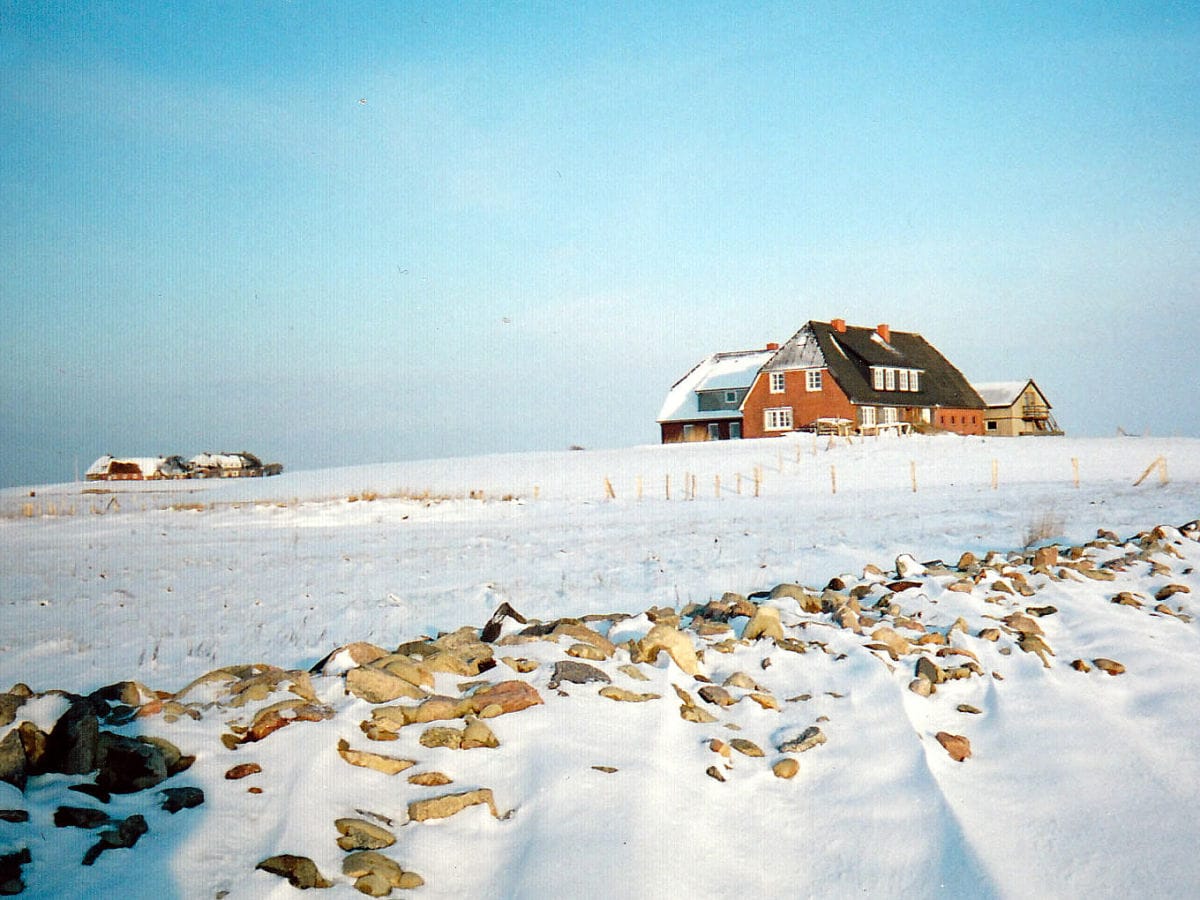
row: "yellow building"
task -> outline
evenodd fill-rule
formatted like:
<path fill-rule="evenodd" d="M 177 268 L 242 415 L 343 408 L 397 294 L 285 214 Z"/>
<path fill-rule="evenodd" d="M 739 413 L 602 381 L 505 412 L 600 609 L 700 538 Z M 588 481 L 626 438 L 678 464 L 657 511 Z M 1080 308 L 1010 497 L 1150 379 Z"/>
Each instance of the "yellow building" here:
<path fill-rule="evenodd" d="M 1063 435 L 1051 413 L 1051 405 L 1032 379 L 1024 382 L 1007 382 L 977 383 L 972 385 L 987 405 L 985 412 L 985 434 L 994 436 Z"/>

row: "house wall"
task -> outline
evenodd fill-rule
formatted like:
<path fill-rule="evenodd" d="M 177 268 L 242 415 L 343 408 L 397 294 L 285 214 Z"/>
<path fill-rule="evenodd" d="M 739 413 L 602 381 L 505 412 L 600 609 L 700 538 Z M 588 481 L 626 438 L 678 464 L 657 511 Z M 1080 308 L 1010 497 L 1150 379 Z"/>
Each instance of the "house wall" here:
<path fill-rule="evenodd" d="M 761 372 L 751 387 L 743 406 L 743 433 L 746 438 L 770 437 L 786 433 L 765 430 L 764 410 L 774 408 L 791 407 L 793 411 L 793 428 L 799 428 L 820 417 L 837 417 L 856 420 L 855 410 L 846 395 L 829 374 L 827 369 L 822 370 L 822 387 L 820 391 L 807 391 L 807 369 L 784 371 L 784 393 L 770 393 L 770 375 Z"/>
<path fill-rule="evenodd" d="M 737 424 L 741 420 L 721 419 L 721 420 L 701 421 L 687 423 L 675 422 L 660 423 L 661 433 L 661 440 L 662 444 L 689 442 L 701 442 L 709 440 L 709 424 L 716 424 L 720 440 L 728 440 L 731 436 L 730 424 Z"/>
<path fill-rule="evenodd" d="M 944 430 L 966 435 L 981 435 L 985 433 L 985 410 L 981 409 L 936 408 L 933 413 L 933 424 Z"/>
<path fill-rule="evenodd" d="M 1024 413 L 1027 406 L 1045 408 L 1048 414 L 1049 405 L 1045 398 L 1033 385 L 1028 384 L 1010 407 L 994 408 L 986 410 L 986 420 L 996 422 L 996 428 L 992 430 L 985 427 L 985 434 L 996 436 L 1016 436 L 1046 434 L 1045 419 L 1041 423 L 1043 427 L 1039 428 L 1039 421 L 1025 420 Z"/>

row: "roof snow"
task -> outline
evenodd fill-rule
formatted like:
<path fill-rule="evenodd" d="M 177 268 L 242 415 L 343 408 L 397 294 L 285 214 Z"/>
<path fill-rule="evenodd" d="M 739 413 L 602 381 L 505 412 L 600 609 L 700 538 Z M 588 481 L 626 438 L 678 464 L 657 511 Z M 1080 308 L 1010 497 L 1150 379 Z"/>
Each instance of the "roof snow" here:
<path fill-rule="evenodd" d="M 698 404 L 698 392 L 712 390 L 728 390 L 750 387 L 762 366 L 774 355 L 775 351 L 767 350 L 721 352 L 712 354 L 704 359 L 671 388 L 659 413 L 658 422 L 685 421 L 700 418 L 738 417 L 739 413 L 735 410 L 705 412 L 702 417 Z"/>
<path fill-rule="evenodd" d="M 1015 402 L 1029 382 L 1023 381 L 976 383 L 971 385 L 984 401 L 988 407 L 1005 407 L 1010 406 Z"/>

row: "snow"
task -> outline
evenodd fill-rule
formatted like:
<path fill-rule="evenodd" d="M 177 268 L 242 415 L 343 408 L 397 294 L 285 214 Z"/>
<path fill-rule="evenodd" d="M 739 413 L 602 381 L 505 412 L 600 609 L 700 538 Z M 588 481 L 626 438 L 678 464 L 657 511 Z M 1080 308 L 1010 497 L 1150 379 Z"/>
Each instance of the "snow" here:
<path fill-rule="evenodd" d="M 697 391 L 742 388 L 749 388 L 760 368 L 776 354 L 773 350 L 757 351 L 743 351 L 711 354 L 695 367 L 669 391 L 658 417 L 658 421 L 686 421 L 698 418 L 720 418 L 741 415 L 736 410 L 699 412 Z"/>
<path fill-rule="evenodd" d="M 541 663 L 525 677 L 500 664 L 483 679 L 527 678 L 545 703 L 488 721 L 502 743 L 496 750 L 423 749 L 412 725 L 395 742 L 369 742 L 358 727 L 373 707 L 344 693 L 339 674 L 354 663 L 343 651 L 313 686 L 337 714 L 323 722 L 299 722 L 231 752 L 218 737 L 282 694 L 247 709 L 214 707 L 199 719 L 150 717 L 115 730 L 162 735 L 197 760 L 165 785 L 200 785 L 207 802 L 171 816 L 139 795 L 113 796 L 111 815 L 145 814 L 150 831 L 134 848 L 108 851 L 90 868 L 77 864 L 96 834 L 50 824 L 56 806 L 94 804 L 66 788 L 83 776 L 41 775 L 22 793 L 0 783 L 0 808 L 29 810 L 30 824 L 0 822 L 0 853 L 29 846 L 25 896 L 290 897 L 295 889 L 253 865 L 277 852 L 308 855 L 334 884 L 327 896 L 360 896 L 342 872 L 333 819 L 363 809 L 392 818 L 398 843 L 384 852 L 426 879 L 414 896 L 976 896 L 1190 895 L 1200 877 L 1192 836 L 1200 786 L 1200 622 L 1153 612 L 1155 593 L 1170 582 L 1191 588 L 1165 601 L 1174 611 L 1196 615 L 1200 543 L 1170 531 L 1157 569 L 1132 564 L 1112 582 L 1028 575 L 1036 596 L 956 592 L 933 561 L 1039 545 L 1082 546 L 1104 528 L 1126 539 L 1161 524 L 1182 525 L 1200 515 L 1200 440 L 1145 438 L 1031 440 L 917 436 L 838 440 L 797 435 L 782 439 L 423 461 L 287 474 L 268 479 L 45 485 L 0 491 L 0 684 L 83 693 L 126 678 L 169 692 L 220 666 L 257 662 L 303 670 L 353 640 L 392 648 L 408 640 L 483 622 L 505 600 L 530 619 L 629 612 L 630 618 L 593 624 L 616 642 L 643 637 L 654 624 L 644 612 L 800 582 L 818 594 L 834 575 L 860 584 L 867 563 L 892 573 L 901 553 L 927 565 L 918 588 L 894 595 L 905 614 L 944 634 L 960 616 L 969 627 L 954 643 L 975 652 L 984 675 L 946 683 L 930 698 L 909 692 L 913 661 L 867 649 L 871 639 L 776 599 L 786 630 L 809 644 L 805 653 L 786 652 L 765 640 L 704 656 L 703 673 L 715 683 L 744 671 L 781 702 L 777 712 L 743 699 L 706 726 L 682 720 L 675 688 L 700 689 L 662 653 L 640 683 L 616 669 L 629 655 L 598 663 L 619 687 L 662 695 L 642 704 L 603 699 L 596 684 L 547 686 L 568 644 L 540 641 L 495 649 Z M 334 750 L 339 737 L 359 749 L 416 759 L 455 778 L 449 788 L 424 788 L 343 762 Z M 999 617 L 1034 604 L 1058 608 L 1038 621 L 1055 653 L 1049 669 L 1006 636 L 994 643 L 975 637 Z M 505 820 L 476 807 L 437 823 L 405 823 L 411 798 L 490 787 Z M 799 775 L 785 782 L 770 773 L 778 744 L 817 723 L 829 742 L 799 756 Z M 754 740 L 767 759 L 732 756 L 722 784 L 704 773 L 725 761 L 707 747 L 712 738 Z M 48 730 L 67 703 L 60 694 L 44 693 L 16 713 Z M 969 736 L 973 756 L 954 763 L 933 737 L 939 730 Z M 1072 659 L 1116 658 L 1128 668 L 1118 677 L 1071 669 Z M 251 760 L 263 774 L 228 782 L 225 770 Z M 463 678 L 438 674 L 436 691 L 456 696 Z M 1109 602 L 1121 590 L 1150 600 L 1142 609 Z M 1135 545 L 1117 544 L 1094 552 L 1109 561 Z M 212 688 L 196 688 L 188 700 L 218 701 Z M 862 604 L 865 611 L 886 591 L 878 585 Z"/>
<path fill-rule="evenodd" d="M 1029 383 L 1027 379 L 1026 381 L 972 383 L 972 386 L 988 407 L 1007 407 L 1015 403 L 1021 393 Z"/>

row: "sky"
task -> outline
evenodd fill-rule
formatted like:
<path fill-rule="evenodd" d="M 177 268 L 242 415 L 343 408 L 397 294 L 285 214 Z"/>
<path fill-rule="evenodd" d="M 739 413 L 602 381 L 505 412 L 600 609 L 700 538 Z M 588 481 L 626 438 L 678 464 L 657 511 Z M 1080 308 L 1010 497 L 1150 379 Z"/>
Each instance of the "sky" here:
<path fill-rule="evenodd" d="M 0 0 L 0 486 L 70 480 L 101 453 L 130 456 L 246 449 L 293 468 L 568 447 L 616 447 L 657 442 L 656 415 L 669 386 L 708 353 L 784 341 L 811 318 L 921 332 L 973 381 L 1036 379 L 1068 434 L 1200 434 L 1196 349 L 1200 342 L 1200 7 L 1190 3 L 482 3 L 222 2 L 49 4 Z"/>

